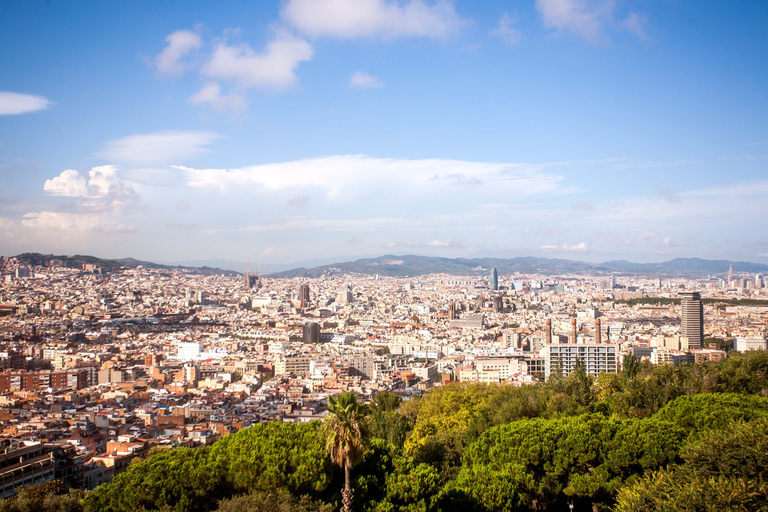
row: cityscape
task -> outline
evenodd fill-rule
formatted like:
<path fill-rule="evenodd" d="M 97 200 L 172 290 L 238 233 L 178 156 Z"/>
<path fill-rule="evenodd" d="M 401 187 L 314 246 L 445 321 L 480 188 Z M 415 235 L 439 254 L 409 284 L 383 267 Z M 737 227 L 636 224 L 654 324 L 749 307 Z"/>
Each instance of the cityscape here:
<path fill-rule="evenodd" d="M 768 2 L 695 2 L 618 0 L 280 0 L 203 2 L 0 0 L 0 512 L 535 512 L 768 511 L 768 231 Z"/>

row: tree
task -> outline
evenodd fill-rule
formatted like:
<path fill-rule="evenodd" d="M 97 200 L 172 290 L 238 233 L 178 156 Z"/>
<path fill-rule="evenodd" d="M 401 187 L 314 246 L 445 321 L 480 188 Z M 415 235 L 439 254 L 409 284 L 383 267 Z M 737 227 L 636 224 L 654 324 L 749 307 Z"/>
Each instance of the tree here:
<path fill-rule="evenodd" d="M 367 407 L 358 401 L 358 397 L 355 393 L 343 392 L 336 397 L 328 397 L 328 414 L 324 421 L 323 427 L 326 434 L 326 448 L 330 455 L 331 461 L 343 469 L 345 477 L 345 485 L 342 491 L 342 512 L 350 512 L 354 495 L 351 473 L 352 468 L 360 462 L 369 442 L 369 435 L 366 417 L 368 412 Z"/>
<path fill-rule="evenodd" d="M 255 491 L 248 494 L 229 499 L 222 500 L 215 512 L 332 512 L 332 507 L 320 501 L 314 500 L 307 496 L 296 497 L 285 491 Z"/>
<path fill-rule="evenodd" d="M 638 359 L 632 354 L 626 354 L 623 359 L 623 365 L 622 377 L 627 380 L 631 380 L 635 378 L 638 374 L 640 369 L 640 363 Z"/>
<path fill-rule="evenodd" d="M 620 490 L 617 500 L 616 512 L 627 512 L 666 511 L 671 512 L 694 511 L 768 511 L 768 418 L 760 418 L 748 422 L 734 421 L 723 430 L 713 429 L 704 433 L 699 441 L 685 447 L 681 454 L 684 464 L 649 475 Z"/>

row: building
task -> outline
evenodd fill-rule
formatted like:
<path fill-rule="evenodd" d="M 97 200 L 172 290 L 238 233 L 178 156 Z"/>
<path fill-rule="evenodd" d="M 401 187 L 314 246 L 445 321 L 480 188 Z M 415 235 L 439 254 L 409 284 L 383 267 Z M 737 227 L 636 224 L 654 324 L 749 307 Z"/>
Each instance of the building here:
<path fill-rule="evenodd" d="M 303 343 L 311 343 L 315 344 L 320 342 L 321 337 L 320 326 L 317 322 L 308 322 L 303 325 L 303 334 L 302 339 Z"/>
<path fill-rule="evenodd" d="M 699 292 L 681 292 L 682 299 L 681 306 L 681 338 L 687 338 L 688 342 L 687 347 L 691 349 L 697 348 L 701 348 L 704 336 L 703 331 L 703 306 Z"/>
<path fill-rule="evenodd" d="M 549 378 L 552 372 L 560 371 L 564 377 L 574 371 L 578 359 L 585 367 L 587 374 L 595 376 L 601 373 L 617 373 L 618 353 L 616 346 L 607 344 L 551 344 L 544 347 L 543 352 L 545 363 L 545 377 Z"/>
<path fill-rule="evenodd" d="M 308 284 L 301 284 L 298 293 L 299 297 L 298 297 L 300 301 L 305 302 L 309 302 L 310 300 L 310 289 Z"/>
<path fill-rule="evenodd" d="M 57 371 L 44 370 L 36 372 L 16 371 L 8 371 L 0 374 L 0 393 L 6 393 L 20 391 L 41 391 L 49 389 L 57 390 L 70 389 L 78 390 L 86 387 L 88 379 L 88 374 L 86 370 L 79 370 Z"/>
<path fill-rule="evenodd" d="M 735 350 L 742 352 L 750 350 L 768 350 L 768 341 L 765 337 L 759 336 L 751 336 L 747 337 L 743 336 L 741 337 L 736 337 L 734 341 L 734 346 Z"/>
<path fill-rule="evenodd" d="M 448 322 L 448 327 L 451 328 L 474 329 L 482 329 L 484 326 L 484 315 L 468 315 L 460 319 L 452 320 Z"/>
<path fill-rule="evenodd" d="M 39 443 L 30 443 L 25 445 L 15 446 L 9 446 L 0 456 L 0 498 L 4 499 L 14 495 L 19 487 L 23 486 L 27 487 L 51 481 L 55 479 L 56 462 L 52 450 Z"/>
<path fill-rule="evenodd" d="M 498 280 L 498 275 L 497 270 L 494 266 L 491 271 L 490 277 L 490 281 L 489 282 L 491 290 L 495 290 L 494 291 L 499 289 Z"/>
<path fill-rule="evenodd" d="M 204 346 L 202 343 L 194 342 L 178 342 L 178 359 L 183 361 L 200 359 L 200 354 L 204 351 Z"/>
<path fill-rule="evenodd" d="M 291 374 L 304 375 L 309 373 L 311 357 L 306 355 L 287 355 L 278 359 L 275 364 L 275 375 L 284 375 Z"/>

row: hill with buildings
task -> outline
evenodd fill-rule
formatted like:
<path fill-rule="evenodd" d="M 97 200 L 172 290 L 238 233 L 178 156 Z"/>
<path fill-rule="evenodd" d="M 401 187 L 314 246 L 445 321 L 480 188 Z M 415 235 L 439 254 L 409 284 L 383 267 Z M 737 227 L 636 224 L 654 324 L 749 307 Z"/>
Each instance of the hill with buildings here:
<path fill-rule="evenodd" d="M 602 263 L 592 263 L 580 261 L 534 257 L 498 258 L 447 258 L 410 255 L 400 256 L 387 255 L 375 258 L 368 258 L 320 266 L 308 269 L 303 267 L 287 271 L 275 273 L 268 276 L 275 278 L 307 277 L 314 278 L 324 275 L 344 273 L 353 273 L 394 277 L 413 277 L 435 273 L 474 275 L 481 275 L 487 273 L 494 266 L 500 274 L 511 274 L 516 273 L 553 275 L 576 274 L 590 274 L 594 275 L 616 273 L 651 276 L 701 276 L 727 273 L 732 266 L 734 272 L 744 272 L 755 273 L 768 272 L 768 265 L 746 262 L 735 262 L 724 260 L 707 260 L 696 258 L 679 258 L 660 263 L 635 263 L 624 260 L 615 260 Z"/>
<path fill-rule="evenodd" d="M 225 275 L 232 276 L 240 274 L 234 271 L 208 267 L 189 267 L 164 265 L 132 258 L 114 259 L 105 259 L 88 255 L 59 255 L 35 253 L 23 253 L 12 257 L 20 264 L 31 267 L 38 266 L 48 267 L 56 266 L 68 268 L 83 269 L 87 265 L 101 268 L 103 272 L 115 272 L 127 268 L 135 268 L 142 266 L 146 268 L 172 270 L 181 270 L 202 275 Z"/>

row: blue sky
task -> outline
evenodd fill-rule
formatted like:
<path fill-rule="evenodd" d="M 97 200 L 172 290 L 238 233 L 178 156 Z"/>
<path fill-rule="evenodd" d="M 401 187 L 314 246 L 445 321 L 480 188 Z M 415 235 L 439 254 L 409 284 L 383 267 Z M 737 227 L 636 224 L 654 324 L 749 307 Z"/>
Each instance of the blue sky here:
<path fill-rule="evenodd" d="M 411 253 L 453 257 L 537 255 L 587 260 L 661 261 L 681 256 L 768 262 L 768 30 L 768 2 L 581 0 L 436 1 L 432 0 L 296 0 L 247 2 L 115 1 L 0 1 L 0 255 L 33 251 L 172 261 L 218 258 L 276 263 Z"/>

